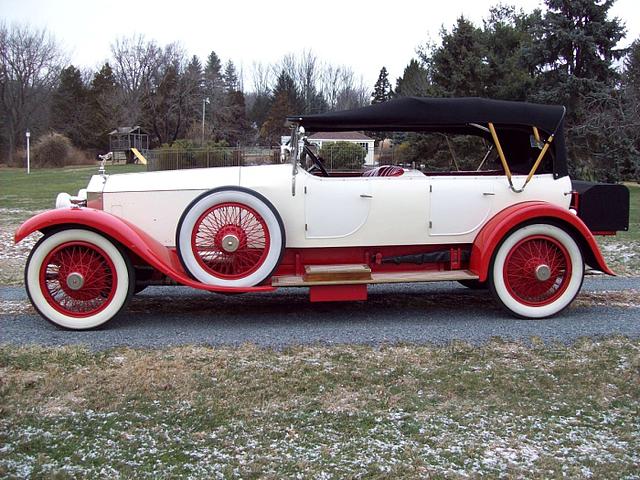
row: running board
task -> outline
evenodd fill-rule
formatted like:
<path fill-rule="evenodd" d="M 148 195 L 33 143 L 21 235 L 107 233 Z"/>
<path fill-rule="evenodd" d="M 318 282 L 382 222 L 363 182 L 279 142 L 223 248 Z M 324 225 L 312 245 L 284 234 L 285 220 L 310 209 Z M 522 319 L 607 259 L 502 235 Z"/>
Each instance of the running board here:
<path fill-rule="evenodd" d="M 396 283 L 430 282 L 441 281 L 476 280 L 480 277 L 468 270 L 454 270 L 452 271 L 408 271 L 402 272 L 370 273 L 371 278 L 353 279 L 314 279 L 299 275 L 275 276 L 272 280 L 272 287 L 302 287 L 322 285 L 346 285 L 369 284 Z"/>

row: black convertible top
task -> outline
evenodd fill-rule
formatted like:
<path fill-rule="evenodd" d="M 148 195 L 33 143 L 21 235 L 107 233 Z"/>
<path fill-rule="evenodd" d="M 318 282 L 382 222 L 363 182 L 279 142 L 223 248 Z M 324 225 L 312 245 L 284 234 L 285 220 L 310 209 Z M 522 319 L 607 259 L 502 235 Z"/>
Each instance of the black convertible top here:
<path fill-rule="evenodd" d="M 358 130 L 383 131 L 445 132 L 476 135 L 487 135 L 472 124 L 476 124 L 486 127 L 487 123 L 492 122 L 500 134 L 501 142 L 504 135 L 508 135 L 510 127 L 536 127 L 547 135 L 555 134 L 552 150 L 554 155 L 553 170 L 556 177 L 567 176 L 566 156 L 563 132 L 563 121 L 565 110 L 564 106 L 546 105 L 471 97 L 460 98 L 400 97 L 383 103 L 355 109 L 318 114 L 286 117 L 288 121 L 302 126 L 309 131 L 333 132 Z"/>

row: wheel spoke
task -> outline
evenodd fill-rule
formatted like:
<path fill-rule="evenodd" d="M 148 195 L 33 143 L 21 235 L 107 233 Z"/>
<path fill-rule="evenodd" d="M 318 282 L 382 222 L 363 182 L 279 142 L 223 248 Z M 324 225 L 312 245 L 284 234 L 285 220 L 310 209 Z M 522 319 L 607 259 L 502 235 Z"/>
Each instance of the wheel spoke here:
<path fill-rule="evenodd" d="M 544 236 L 537 236 L 524 239 L 517 243 L 508 253 L 504 266 L 504 278 L 506 286 L 511 295 L 522 303 L 529 305 L 544 305 L 555 301 L 567 287 L 570 274 L 570 262 L 568 254 L 562 245 L 555 238 Z M 550 275 L 548 279 L 539 279 L 537 269 L 544 266 L 548 267 Z"/>
<path fill-rule="evenodd" d="M 78 241 L 61 244 L 48 254 L 41 267 L 40 274 L 40 281 L 42 292 L 50 305 L 63 314 L 74 317 L 86 317 L 94 315 L 105 308 L 111 301 L 115 293 L 117 282 L 114 265 L 110 258 L 101 249 L 90 243 Z M 68 285 L 68 276 L 73 273 L 80 276 L 83 284 L 75 290 Z"/>
<path fill-rule="evenodd" d="M 205 270 L 211 274 L 223 278 L 241 278 L 249 275 L 258 269 L 264 262 L 268 254 L 270 241 L 266 222 L 258 213 L 248 206 L 236 203 L 226 203 L 212 207 L 201 215 L 194 225 L 192 236 L 192 248 L 196 259 Z M 223 240 L 230 237 L 235 244 L 235 250 L 226 251 Z"/>

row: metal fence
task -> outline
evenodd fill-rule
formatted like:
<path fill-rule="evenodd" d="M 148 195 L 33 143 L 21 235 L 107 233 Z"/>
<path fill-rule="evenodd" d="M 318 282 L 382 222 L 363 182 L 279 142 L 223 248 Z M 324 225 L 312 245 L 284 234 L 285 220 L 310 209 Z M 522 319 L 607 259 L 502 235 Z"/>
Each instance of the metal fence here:
<path fill-rule="evenodd" d="M 204 148 L 196 149 L 158 149 L 145 152 L 148 164 L 147 169 L 151 171 L 218 167 L 259 165 L 280 163 L 280 150 L 267 147 L 253 147 L 231 148 L 224 147 L 209 149 Z"/>
<path fill-rule="evenodd" d="M 201 168 L 274 164 L 280 163 L 280 150 L 268 147 L 221 147 L 219 148 L 165 149 L 148 150 L 143 153 L 148 163 L 147 167 L 148 171 L 187 169 Z M 327 170 L 338 172 L 354 172 L 373 167 L 373 165 L 363 165 L 363 157 L 356 153 L 352 158 L 345 156 L 344 152 L 334 155 L 332 149 L 325 149 L 323 161 Z M 402 155 L 396 155 L 395 149 L 387 149 L 383 152 L 375 151 L 375 165 L 397 165 L 407 167 L 421 168 L 425 166 L 403 162 Z M 304 162 L 311 166 L 310 158 Z"/>

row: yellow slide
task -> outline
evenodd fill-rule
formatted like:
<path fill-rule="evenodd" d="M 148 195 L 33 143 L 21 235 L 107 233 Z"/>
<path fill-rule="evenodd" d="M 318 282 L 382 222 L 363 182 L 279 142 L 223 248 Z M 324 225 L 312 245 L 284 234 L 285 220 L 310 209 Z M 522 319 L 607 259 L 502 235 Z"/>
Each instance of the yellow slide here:
<path fill-rule="evenodd" d="M 140 163 L 145 165 L 147 164 L 147 160 L 137 148 L 131 148 L 131 150 Z"/>

